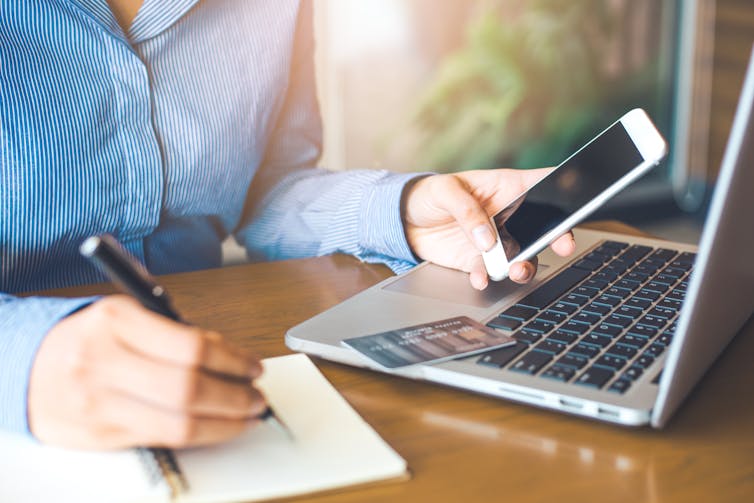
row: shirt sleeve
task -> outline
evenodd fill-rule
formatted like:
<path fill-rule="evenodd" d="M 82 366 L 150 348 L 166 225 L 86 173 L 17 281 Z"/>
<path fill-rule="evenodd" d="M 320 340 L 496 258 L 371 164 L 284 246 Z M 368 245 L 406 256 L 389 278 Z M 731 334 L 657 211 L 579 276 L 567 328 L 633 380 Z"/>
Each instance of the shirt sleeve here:
<path fill-rule="evenodd" d="M 73 299 L 36 297 L 20 298 L 0 292 L 0 428 L 18 433 L 30 434 L 27 415 L 27 397 L 31 370 L 39 347 L 46 334 L 59 320 L 93 302 L 96 298 L 77 298 Z"/>
<path fill-rule="evenodd" d="M 371 170 L 336 172 L 316 168 L 322 149 L 322 130 L 314 77 L 311 2 L 305 0 L 299 13 L 287 90 L 261 166 L 252 183 L 242 221 L 234 235 L 246 248 L 251 260 L 285 259 L 342 252 L 354 255 L 362 261 L 383 263 L 400 273 L 416 264 L 416 259 L 407 242 L 401 218 L 401 201 L 405 185 L 415 178 L 426 174 L 402 174 Z"/>

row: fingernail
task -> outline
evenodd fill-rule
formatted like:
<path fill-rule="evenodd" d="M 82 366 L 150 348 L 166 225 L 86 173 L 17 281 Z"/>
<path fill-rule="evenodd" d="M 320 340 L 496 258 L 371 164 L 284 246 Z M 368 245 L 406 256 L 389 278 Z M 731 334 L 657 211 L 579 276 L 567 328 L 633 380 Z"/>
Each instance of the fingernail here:
<path fill-rule="evenodd" d="M 514 272 L 516 281 L 524 282 L 529 280 L 530 276 L 530 274 L 528 268 L 524 267 L 520 267 L 515 269 L 517 270 Z"/>
<path fill-rule="evenodd" d="M 482 225 L 479 226 L 472 230 L 472 234 L 476 243 L 477 247 L 482 251 L 487 251 L 491 249 L 495 243 L 495 238 L 492 233 L 488 225 Z"/>

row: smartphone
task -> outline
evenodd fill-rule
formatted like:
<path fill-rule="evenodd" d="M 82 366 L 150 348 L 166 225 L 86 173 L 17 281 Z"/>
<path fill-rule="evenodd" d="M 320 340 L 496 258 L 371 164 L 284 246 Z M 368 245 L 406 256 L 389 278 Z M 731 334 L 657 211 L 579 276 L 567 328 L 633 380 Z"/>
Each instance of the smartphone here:
<path fill-rule="evenodd" d="M 507 219 L 522 203 L 531 201 L 539 207 L 539 222 L 530 227 L 538 230 L 535 236 L 527 232 L 525 218 L 516 218 L 517 225 L 527 238 L 519 241 L 521 250 L 515 257 L 507 258 L 499 235 L 495 246 L 489 251 L 482 254 L 489 277 L 497 282 L 507 277 L 509 264 L 530 259 L 543 250 L 557 238 L 579 223 L 627 186 L 658 165 L 667 153 L 667 143 L 644 110 L 635 108 L 627 113 L 555 168 L 524 193 L 519 195 L 492 219 L 497 228 L 501 223 L 501 216 Z M 516 232 L 510 232 L 514 237 L 518 237 Z M 530 206 L 528 212 L 533 213 Z"/>

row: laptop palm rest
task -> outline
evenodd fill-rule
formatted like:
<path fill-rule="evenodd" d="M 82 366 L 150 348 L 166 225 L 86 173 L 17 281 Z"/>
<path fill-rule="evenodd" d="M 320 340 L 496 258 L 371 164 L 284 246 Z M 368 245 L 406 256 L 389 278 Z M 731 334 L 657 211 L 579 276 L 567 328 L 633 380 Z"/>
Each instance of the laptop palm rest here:
<path fill-rule="evenodd" d="M 397 278 L 383 287 L 384 290 L 392 291 L 485 309 L 489 308 L 504 298 L 519 291 L 522 287 L 508 279 L 500 282 L 493 282 L 483 291 L 476 290 L 469 283 L 468 274 L 433 264 L 424 264 L 423 266 L 414 270 L 409 274 Z M 540 263 L 540 270 L 544 270 L 547 266 Z"/>

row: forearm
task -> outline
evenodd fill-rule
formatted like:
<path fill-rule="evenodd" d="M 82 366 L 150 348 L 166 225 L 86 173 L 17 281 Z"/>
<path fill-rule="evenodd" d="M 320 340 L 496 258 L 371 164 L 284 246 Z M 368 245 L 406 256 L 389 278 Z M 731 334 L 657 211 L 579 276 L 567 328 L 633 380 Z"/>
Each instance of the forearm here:
<path fill-rule="evenodd" d="M 27 397 L 30 374 L 38 348 L 51 327 L 59 320 L 92 302 L 94 298 L 80 298 L 70 299 L 35 297 L 19 298 L 0 292 L 0 428 L 20 433 L 29 434 L 27 415 Z"/>
<path fill-rule="evenodd" d="M 237 237 L 246 247 L 252 259 L 281 259 L 328 254 L 338 252 L 351 254 L 363 261 L 385 263 L 397 272 L 415 264 L 415 259 L 406 241 L 401 218 L 401 198 L 404 186 L 420 174 L 398 174 L 381 171 L 361 171 L 331 172 L 321 169 L 301 169 L 288 174 L 266 193 L 255 205 L 246 225 L 239 230 Z"/>

